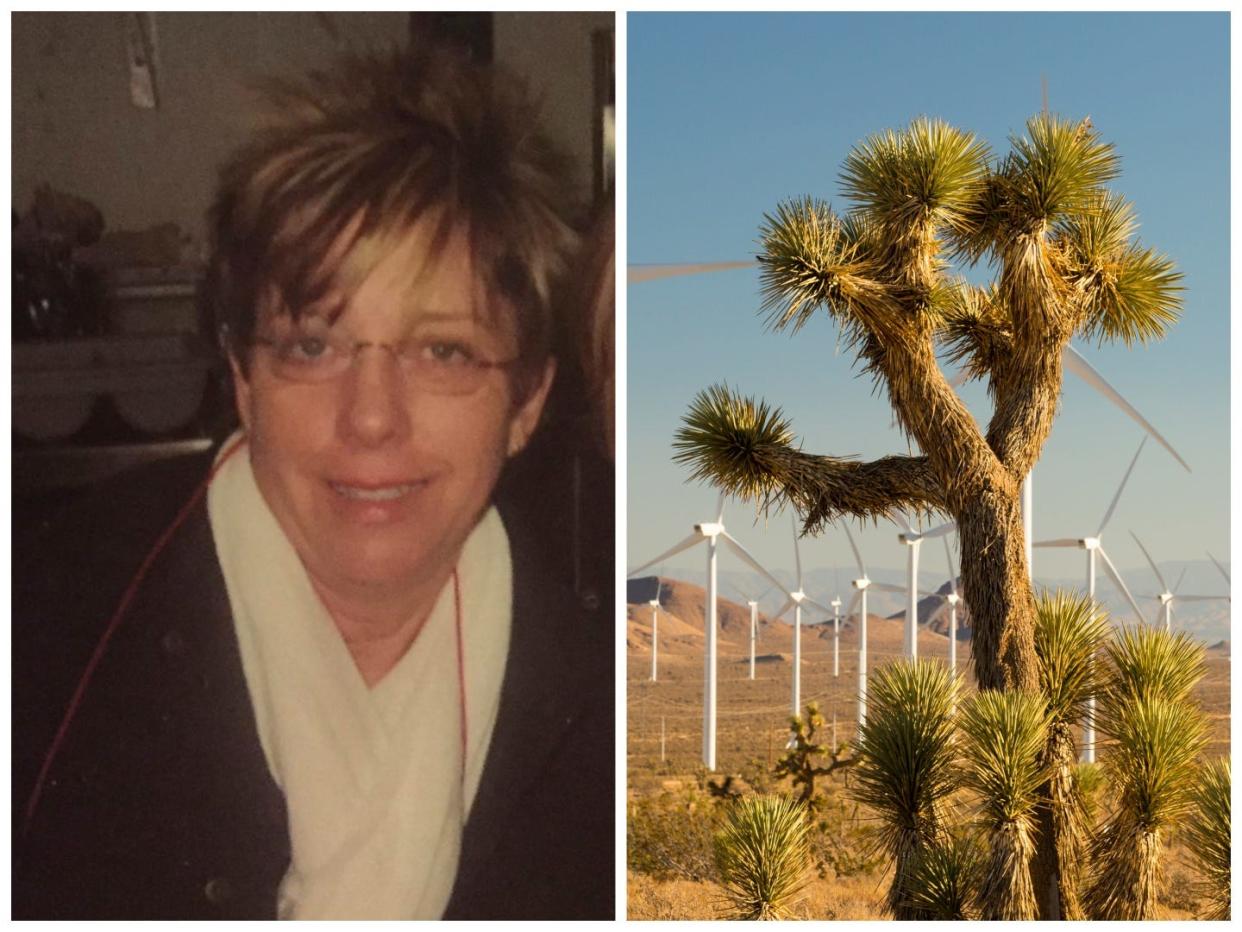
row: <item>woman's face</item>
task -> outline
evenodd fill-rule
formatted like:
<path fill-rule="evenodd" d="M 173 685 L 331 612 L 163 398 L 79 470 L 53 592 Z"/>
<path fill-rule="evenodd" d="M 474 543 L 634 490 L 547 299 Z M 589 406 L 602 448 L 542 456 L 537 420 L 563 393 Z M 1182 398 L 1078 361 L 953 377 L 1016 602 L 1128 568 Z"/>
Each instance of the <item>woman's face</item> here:
<path fill-rule="evenodd" d="M 247 431 L 255 479 L 274 515 L 315 581 L 344 596 L 377 594 L 376 589 L 438 584 L 452 571 L 463 544 L 485 510 L 506 459 L 524 446 L 537 422 L 553 375 L 552 362 L 526 400 L 515 404 L 506 368 L 486 368 L 476 389 L 465 395 L 431 393 L 387 348 L 372 346 L 360 350 L 343 372 L 326 381 L 302 382 L 283 377 L 275 349 L 262 343 L 253 349 L 248 376 L 233 362 L 238 412 Z M 420 270 L 427 232 L 419 228 L 371 269 L 330 328 L 355 343 L 387 344 L 431 342 L 433 355 L 446 355 L 445 347 L 468 339 L 479 358 L 494 361 L 513 359 L 518 345 L 509 316 L 500 313 L 503 323 L 490 323 L 476 311 L 477 288 L 464 238 L 457 235 L 440 256 Z M 261 316 L 257 336 L 287 340 L 294 326 L 287 315 Z M 299 359 L 321 348 L 314 339 L 299 346 Z M 326 326 L 321 318 L 312 322 L 322 334 Z"/>

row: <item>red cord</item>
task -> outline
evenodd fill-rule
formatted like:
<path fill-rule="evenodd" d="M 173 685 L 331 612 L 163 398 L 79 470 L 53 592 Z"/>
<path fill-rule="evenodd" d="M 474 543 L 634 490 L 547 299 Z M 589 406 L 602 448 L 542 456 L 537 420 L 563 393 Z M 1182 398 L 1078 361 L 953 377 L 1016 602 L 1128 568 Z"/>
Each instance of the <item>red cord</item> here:
<path fill-rule="evenodd" d="M 455 607 L 457 654 L 459 678 L 460 720 L 462 755 L 462 780 L 463 794 L 465 790 L 465 777 L 467 757 L 467 713 L 461 609 L 460 584 L 457 569 L 454 568 L 453 575 Z"/>
<path fill-rule="evenodd" d="M 190 498 L 182 507 L 170 525 L 163 531 L 131 580 L 83 672 L 60 725 L 45 757 L 24 813 L 23 834 L 28 831 L 45 782 L 91 679 L 102 659 L 109 642 L 127 611 L 142 581 L 156 559 L 202 497 L 219 469 L 245 442 L 244 436 L 222 455 Z"/>

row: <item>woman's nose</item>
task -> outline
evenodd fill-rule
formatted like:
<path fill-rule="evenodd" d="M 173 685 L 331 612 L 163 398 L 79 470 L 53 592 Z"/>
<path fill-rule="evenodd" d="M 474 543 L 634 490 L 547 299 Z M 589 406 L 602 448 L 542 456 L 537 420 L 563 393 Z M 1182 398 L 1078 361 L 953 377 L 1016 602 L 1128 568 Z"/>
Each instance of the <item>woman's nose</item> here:
<path fill-rule="evenodd" d="M 405 439 L 410 431 L 410 401 L 399 363 L 392 353 L 377 347 L 379 351 L 358 353 L 351 367 L 342 380 L 342 390 L 345 395 L 340 413 L 342 434 L 351 441 L 366 446 L 376 446 Z"/>

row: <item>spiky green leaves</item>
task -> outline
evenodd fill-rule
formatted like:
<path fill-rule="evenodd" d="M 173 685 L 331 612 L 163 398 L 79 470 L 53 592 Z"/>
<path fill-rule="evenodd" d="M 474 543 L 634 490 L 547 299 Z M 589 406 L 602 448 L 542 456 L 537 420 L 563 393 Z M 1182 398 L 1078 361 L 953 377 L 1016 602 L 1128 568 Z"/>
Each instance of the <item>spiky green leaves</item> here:
<path fill-rule="evenodd" d="M 936 119 L 918 118 L 901 132 L 887 131 L 872 136 L 856 146 L 846 158 L 841 175 L 843 190 L 862 210 L 897 237 L 905 231 L 927 227 L 933 232 L 938 228 L 958 229 L 980 193 L 989 152 L 986 144 L 975 136 Z"/>
<path fill-rule="evenodd" d="M 1119 159 L 1112 145 L 1102 141 L 1088 119 L 1075 123 L 1047 113 L 1034 116 L 1026 124 L 1026 136 L 1010 135 L 1011 152 L 1000 173 L 1004 180 L 1003 191 L 1010 222 L 1014 226 L 1028 230 L 1037 226 L 1050 225 L 1068 214 L 1089 210 L 1105 185 L 1119 175 Z"/>
<path fill-rule="evenodd" d="M 908 897 L 909 905 L 927 919 L 946 921 L 972 919 L 978 917 L 974 904 L 982 866 L 979 849 L 973 839 L 965 835 L 958 835 L 926 847 L 913 859 L 910 875 L 911 881 Z"/>
<path fill-rule="evenodd" d="M 862 220 L 844 221 L 824 203 L 808 197 L 780 204 L 774 216 L 766 214 L 760 230 L 762 310 L 770 327 L 779 330 L 791 325 L 796 332 L 821 307 L 828 311 L 847 329 L 866 327 L 869 319 L 892 320 L 900 314 L 888 291 L 877 279 L 879 272 L 871 247 L 874 232 Z"/>
<path fill-rule="evenodd" d="M 1126 345 L 1162 338 L 1181 312 L 1182 277 L 1171 260 L 1139 245 L 1135 238 L 1138 224 L 1131 204 L 1115 194 L 1100 194 L 1087 209 L 1068 215 L 1056 226 L 1055 241 L 1060 248 L 1061 273 L 1071 291 L 1081 319 L 1078 331 L 1087 339 L 1122 340 Z"/>
<path fill-rule="evenodd" d="M 1047 721 L 1045 700 L 1040 694 L 1020 691 L 1003 692 L 988 690 L 975 695 L 962 709 L 959 724 L 965 736 L 965 767 L 962 779 L 977 793 L 986 822 L 992 827 L 1007 822 L 1029 821 L 1039 798 L 1039 787 L 1046 774 L 1040 757 L 1045 743 Z"/>
<path fill-rule="evenodd" d="M 791 427 L 779 409 L 769 407 L 765 402 L 734 394 L 727 386 L 717 384 L 697 394 L 674 439 L 675 461 L 692 467 L 692 479 L 709 481 L 725 492 L 743 499 L 764 500 L 777 482 L 768 454 L 772 448 L 786 448 L 794 441 Z"/>
<path fill-rule="evenodd" d="M 809 823 L 804 806 L 788 798 L 773 796 L 756 796 L 739 799 L 727 808 L 723 829 L 714 837 L 714 855 L 726 895 L 742 919 L 780 919 L 786 916 L 793 898 L 804 883 L 809 855 Z"/>
<path fill-rule="evenodd" d="M 1053 594 L 1042 595 L 1036 603 L 1035 646 L 1040 668 L 1040 688 L 1047 702 L 1049 722 L 1069 724 L 1082 720 L 1089 700 L 1097 691 L 1094 659 L 1110 633 L 1107 615 L 1090 599 L 1077 593 L 1058 590 Z"/>
<path fill-rule="evenodd" d="M 1119 629 L 1106 649 L 1109 662 L 1105 685 L 1105 700 L 1114 707 L 1129 699 L 1156 696 L 1178 701 L 1185 700 L 1205 673 L 1204 647 L 1184 632 L 1172 633 L 1146 625 Z"/>
<path fill-rule="evenodd" d="M 1188 825 L 1187 840 L 1190 852 L 1199 869 L 1201 877 L 1200 892 L 1208 904 L 1207 912 L 1199 918 L 1210 920 L 1228 920 L 1230 916 L 1231 842 L 1231 774 L 1229 758 L 1221 758 L 1210 763 L 1203 768 L 1193 791 L 1194 810 Z"/>

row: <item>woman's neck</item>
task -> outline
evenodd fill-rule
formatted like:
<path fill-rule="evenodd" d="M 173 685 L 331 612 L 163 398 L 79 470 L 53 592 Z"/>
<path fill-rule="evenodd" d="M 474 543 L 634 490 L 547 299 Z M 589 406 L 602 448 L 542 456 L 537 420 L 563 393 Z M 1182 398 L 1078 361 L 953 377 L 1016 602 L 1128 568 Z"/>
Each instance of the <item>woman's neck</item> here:
<path fill-rule="evenodd" d="M 367 686 L 372 688 L 385 677 L 407 652 L 426 622 L 452 572 L 451 568 L 421 583 L 397 588 L 349 585 L 331 586 L 311 575 L 312 585 L 333 621 Z"/>

